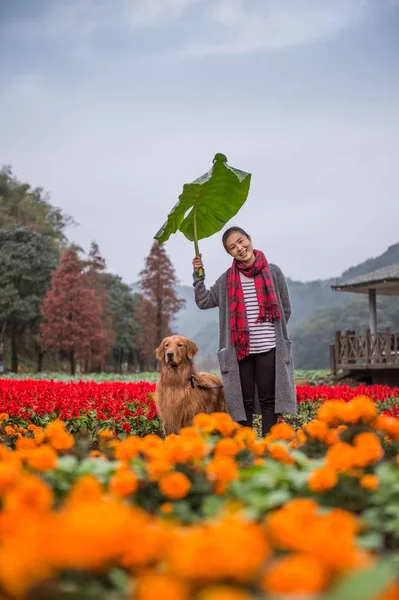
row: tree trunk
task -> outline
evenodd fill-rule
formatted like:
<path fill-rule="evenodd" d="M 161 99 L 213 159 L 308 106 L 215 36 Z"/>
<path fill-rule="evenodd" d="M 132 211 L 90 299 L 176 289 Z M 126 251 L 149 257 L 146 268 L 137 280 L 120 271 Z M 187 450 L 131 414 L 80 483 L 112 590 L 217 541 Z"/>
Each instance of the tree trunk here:
<path fill-rule="evenodd" d="M 11 368 L 12 372 L 17 373 L 18 373 L 18 352 L 17 345 L 16 332 L 14 327 L 12 327 L 11 332 Z"/>
<path fill-rule="evenodd" d="M 71 349 L 70 354 L 70 374 L 74 376 L 76 372 L 75 358 L 74 349 Z"/>
<path fill-rule="evenodd" d="M 43 358 L 45 354 L 45 350 L 42 350 L 39 346 L 38 350 L 37 359 L 37 372 L 40 373 L 42 372 Z"/>

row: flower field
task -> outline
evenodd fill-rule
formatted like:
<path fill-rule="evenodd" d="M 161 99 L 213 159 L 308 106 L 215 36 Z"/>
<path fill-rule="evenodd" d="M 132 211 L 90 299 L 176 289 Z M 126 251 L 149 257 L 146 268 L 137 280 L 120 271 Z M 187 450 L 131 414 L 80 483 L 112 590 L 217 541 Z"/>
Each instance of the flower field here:
<path fill-rule="evenodd" d="M 0 380 L 0 600 L 85 600 L 105 598 L 112 600 L 323 600 L 399 600 L 399 420 L 396 415 L 399 391 L 383 387 L 352 388 L 298 387 L 299 415 L 295 429 L 287 422 L 279 422 L 265 439 L 259 438 L 253 430 L 236 425 L 226 414 L 198 415 L 192 426 L 162 440 L 158 435 L 159 423 L 152 397 L 153 383 L 112 383 Z"/>
<path fill-rule="evenodd" d="M 160 424 L 153 399 L 155 383 L 146 381 L 128 382 L 63 381 L 20 379 L 0 379 L 0 413 L 8 413 L 10 423 L 23 426 L 30 422 L 42 427 L 57 417 L 64 422 L 70 432 L 74 433 L 85 429 L 93 439 L 100 429 L 109 428 L 119 434 L 131 434 L 142 435 L 160 431 Z M 358 395 L 367 395 L 375 402 L 379 412 L 384 412 L 392 416 L 399 416 L 399 388 L 392 389 L 387 386 L 359 386 L 355 388 L 347 386 L 309 385 L 297 386 L 298 410 L 298 418 L 285 417 L 296 429 L 315 417 L 318 409 L 325 400 L 340 399 L 347 401 Z"/>

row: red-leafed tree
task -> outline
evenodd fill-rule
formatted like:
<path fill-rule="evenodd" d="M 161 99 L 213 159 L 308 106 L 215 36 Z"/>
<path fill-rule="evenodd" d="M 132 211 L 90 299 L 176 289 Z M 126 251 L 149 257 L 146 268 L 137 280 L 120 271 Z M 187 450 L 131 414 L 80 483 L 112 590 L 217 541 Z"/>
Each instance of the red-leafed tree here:
<path fill-rule="evenodd" d="M 88 258 L 85 262 L 85 274 L 88 285 L 95 293 L 101 305 L 101 317 L 103 325 L 103 329 L 107 344 L 110 347 L 115 343 L 116 337 L 111 307 L 109 299 L 109 292 L 107 283 L 106 266 L 105 260 L 100 253 L 98 244 L 93 240 L 90 249 Z M 93 359 L 91 365 L 91 369 L 101 369 L 102 364 Z"/>
<path fill-rule="evenodd" d="M 44 349 L 61 351 L 68 354 L 70 362 L 71 374 L 75 374 L 76 360 L 85 361 L 102 361 L 108 349 L 101 316 L 101 304 L 94 291 L 89 288 L 83 269 L 83 265 L 74 249 L 70 248 L 65 251 L 58 268 L 52 276 L 51 287 L 44 299 L 41 309 L 42 318 L 40 342 Z"/>
<path fill-rule="evenodd" d="M 143 355 L 152 356 L 155 348 L 159 345 L 163 338 L 171 334 L 174 319 L 176 315 L 185 305 L 185 300 L 178 297 L 176 290 L 176 286 L 178 282 L 173 266 L 162 244 L 155 242 L 152 247 L 150 253 L 145 261 L 145 267 L 140 273 L 140 286 L 143 299 L 137 309 L 135 315 L 140 327 L 140 332 L 136 339 Z"/>

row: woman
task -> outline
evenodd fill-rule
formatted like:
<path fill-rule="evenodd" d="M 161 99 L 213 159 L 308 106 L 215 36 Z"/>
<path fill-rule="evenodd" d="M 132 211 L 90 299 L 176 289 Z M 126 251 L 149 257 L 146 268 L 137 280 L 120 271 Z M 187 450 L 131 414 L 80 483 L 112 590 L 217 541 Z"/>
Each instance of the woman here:
<path fill-rule="evenodd" d="M 265 436 L 277 421 L 280 413 L 296 414 L 296 399 L 292 355 L 292 343 L 288 336 L 287 323 L 291 314 L 291 304 L 285 277 L 278 266 L 269 264 L 261 251 L 253 249 L 251 237 L 240 227 L 230 227 L 223 235 L 222 241 L 225 249 L 233 258 L 233 264 L 215 283 L 208 291 L 205 285 L 205 276 L 197 274 L 203 266 L 201 255 L 193 259 L 194 275 L 194 293 L 197 306 L 201 309 L 219 308 L 219 344 L 218 357 L 229 411 L 233 419 L 252 427 L 254 413 L 262 414 L 262 432 Z"/>

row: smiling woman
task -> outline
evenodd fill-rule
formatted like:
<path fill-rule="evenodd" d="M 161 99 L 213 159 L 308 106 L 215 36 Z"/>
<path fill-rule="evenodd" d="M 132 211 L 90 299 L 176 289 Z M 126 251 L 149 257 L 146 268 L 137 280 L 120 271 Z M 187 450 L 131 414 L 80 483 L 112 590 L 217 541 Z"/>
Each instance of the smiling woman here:
<path fill-rule="evenodd" d="M 263 252 L 254 249 L 251 238 L 241 227 L 232 227 L 224 232 L 222 240 L 225 249 L 233 258 L 233 264 L 216 282 L 209 290 L 205 287 L 204 277 L 199 274 L 203 266 L 201 255 L 193 259 L 194 275 L 194 293 L 197 306 L 201 309 L 219 308 L 219 349 L 218 354 L 228 409 L 234 419 L 252 427 L 254 411 L 262 415 L 262 432 L 265 436 L 277 421 L 279 413 L 296 414 L 296 399 L 292 355 L 292 343 L 288 336 L 287 324 L 291 314 L 291 305 L 285 277 L 277 265 L 269 264 Z"/>

